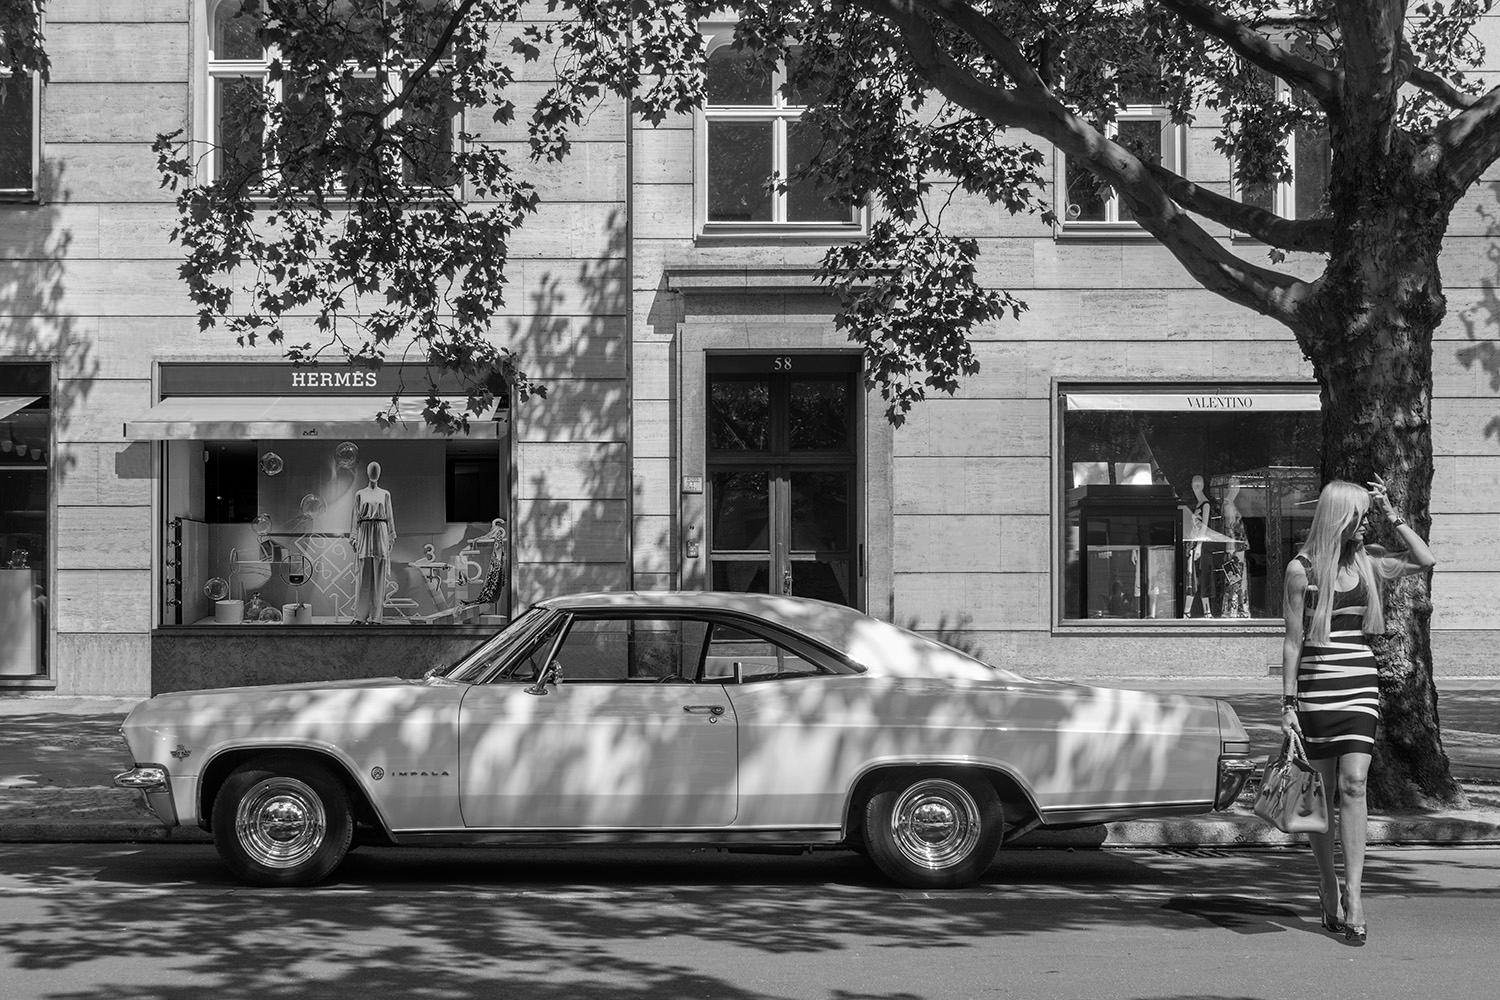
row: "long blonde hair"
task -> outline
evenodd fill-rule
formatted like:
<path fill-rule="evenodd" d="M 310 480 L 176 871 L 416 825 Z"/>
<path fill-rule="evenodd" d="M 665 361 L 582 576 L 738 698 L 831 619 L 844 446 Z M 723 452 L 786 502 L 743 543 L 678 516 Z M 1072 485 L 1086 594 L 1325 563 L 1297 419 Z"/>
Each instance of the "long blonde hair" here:
<path fill-rule="evenodd" d="M 1346 481 L 1334 480 L 1324 485 L 1317 503 L 1308 537 L 1298 552 L 1312 564 L 1311 581 L 1317 585 L 1319 598 L 1308 622 L 1306 640 L 1319 644 L 1328 644 L 1337 577 L 1345 544 L 1345 533 L 1364 517 L 1370 506 L 1370 496 L 1365 488 Z M 1375 567 L 1364 546 L 1352 546 L 1350 560 L 1364 584 L 1366 597 L 1362 631 L 1368 634 L 1379 634 L 1385 631 L 1381 591 L 1377 585 Z"/>

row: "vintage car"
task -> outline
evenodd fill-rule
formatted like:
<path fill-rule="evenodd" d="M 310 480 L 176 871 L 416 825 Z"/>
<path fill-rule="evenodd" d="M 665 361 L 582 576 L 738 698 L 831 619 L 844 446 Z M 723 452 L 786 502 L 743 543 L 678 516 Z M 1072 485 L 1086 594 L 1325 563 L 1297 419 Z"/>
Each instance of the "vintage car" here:
<path fill-rule="evenodd" d="M 700 593 L 598 593 L 543 601 L 454 664 L 419 679 L 388 678 L 168 693 L 140 703 L 121 727 L 136 764 L 115 782 L 140 791 L 164 824 L 202 826 L 235 876 L 262 885 L 308 885 L 331 875 L 357 837 L 392 844 L 694 843 L 753 849 L 840 848 L 862 851 L 894 882 L 927 889 L 971 885 L 990 867 L 1001 843 L 1037 827 L 1075 826 L 1153 814 L 1191 814 L 1229 806 L 1252 769 L 1247 735 L 1231 706 L 1214 700 L 1026 679 L 928 638 L 841 606 L 788 596 Z"/>

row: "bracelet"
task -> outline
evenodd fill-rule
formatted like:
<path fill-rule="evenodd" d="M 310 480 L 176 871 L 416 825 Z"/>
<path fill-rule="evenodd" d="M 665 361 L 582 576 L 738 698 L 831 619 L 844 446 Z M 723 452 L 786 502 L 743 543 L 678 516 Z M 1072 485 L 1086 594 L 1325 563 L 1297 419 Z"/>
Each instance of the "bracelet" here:
<path fill-rule="evenodd" d="M 1295 710 L 1297 706 L 1297 696 L 1293 695 L 1284 695 L 1281 702 L 1283 710 Z"/>

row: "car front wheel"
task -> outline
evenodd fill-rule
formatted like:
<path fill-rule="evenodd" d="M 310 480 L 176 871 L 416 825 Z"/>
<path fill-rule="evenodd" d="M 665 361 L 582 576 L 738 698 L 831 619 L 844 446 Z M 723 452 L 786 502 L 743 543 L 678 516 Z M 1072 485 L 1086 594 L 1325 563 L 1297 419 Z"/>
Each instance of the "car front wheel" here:
<path fill-rule="evenodd" d="M 898 884 L 916 888 L 958 888 L 974 884 L 990 866 L 999 847 L 1002 829 L 1002 809 L 995 789 L 983 778 L 929 775 L 888 781 L 865 803 L 864 838 L 871 859 L 881 871 Z"/>
<path fill-rule="evenodd" d="M 215 798 L 212 815 L 213 837 L 218 852 L 235 877 L 252 884 L 270 886 L 310 885 L 325 879 L 340 863 L 351 846 L 354 825 L 349 795 L 340 780 L 325 767 L 291 758 L 272 757 L 256 759 L 238 767 L 228 777 Z"/>

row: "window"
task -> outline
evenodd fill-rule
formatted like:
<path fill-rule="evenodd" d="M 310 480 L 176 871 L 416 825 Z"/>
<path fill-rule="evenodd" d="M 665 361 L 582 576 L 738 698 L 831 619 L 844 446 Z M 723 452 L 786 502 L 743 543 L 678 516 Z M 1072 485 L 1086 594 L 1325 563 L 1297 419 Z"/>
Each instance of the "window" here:
<path fill-rule="evenodd" d="M 51 487 L 51 368 L 46 364 L 0 363 L 0 637 L 0 679 L 13 680 L 43 676 L 47 673 L 47 662 L 51 549 L 49 523 Z"/>
<path fill-rule="evenodd" d="M 614 682 L 651 683 L 692 683 L 698 676 L 708 624 L 697 620 L 612 618 L 576 618 L 569 627 L 554 657 L 564 683 Z"/>
<path fill-rule="evenodd" d="M 1267 210 L 1287 219 L 1310 219 L 1324 214 L 1331 162 L 1329 133 L 1325 125 L 1298 124 L 1286 141 L 1286 156 L 1291 168 L 1291 176 L 1275 180 L 1242 182 L 1237 185 L 1240 201 Z M 1278 100 L 1290 100 L 1290 89 L 1284 81 L 1275 80 Z"/>
<path fill-rule="evenodd" d="M 1321 484 L 1318 476 L 1321 421 L 1316 388 L 1216 386 L 1130 387 L 1066 387 L 1060 394 L 1062 449 L 1060 468 L 1061 619 L 1065 620 L 1274 619 L 1281 617 L 1282 572 L 1304 537 Z"/>
<path fill-rule="evenodd" d="M 35 72 L 16 77 L 0 64 L 0 200 L 28 200 L 34 196 L 39 165 L 39 77 Z"/>
<path fill-rule="evenodd" d="M 242 175 L 256 178 L 267 165 L 264 124 L 255 114 L 257 94 L 269 90 L 269 100 L 281 101 L 297 114 L 287 123 L 310 134 L 327 129 L 337 108 L 310 99 L 289 82 L 270 79 L 270 64 L 277 54 L 263 47 L 257 36 L 261 20 L 259 0 L 210 0 L 207 69 L 207 133 L 214 146 L 211 178 L 217 180 Z M 436 115 L 429 108 L 406 109 L 403 180 L 419 188 L 452 187 L 456 182 L 453 165 L 458 109 L 447 105 Z M 359 67 L 346 82 L 338 102 L 356 109 L 377 107 L 406 83 L 403 73 L 422 62 L 391 53 L 392 73 L 383 94 L 373 67 Z M 434 39 L 429 25 L 420 25 L 400 33 L 413 52 L 425 53 Z M 391 111 L 384 122 L 388 129 L 402 123 L 403 111 Z M 285 148 L 303 145 L 290 128 L 284 130 Z M 446 11 L 446 4 L 434 2 L 431 8 L 439 17 Z M 296 163 L 284 165 L 295 181 Z M 428 79 L 418 89 L 437 86 Z"/>
<path fill-rule="evenodd" d="M 818 153 L 824 139 L 816 127 L 801 120 L 805 106 L 798 94 L 784 94 L 785 74 L 781 69 L 767 75 L 753 67 L 748 56 L 732 46 L 729 28 L 713 33 L 708 42 L 706 97 L 700 133 L 698 184 L 699 215 L 704 233 L 764 230 L 816 231 L 858 228 L 862 213 L 829 200 L 811 179 L 788 180 Z"/>
<path fill-rule="evenodd" d="M 1171 123 L 1169 110 L 1161 105 L 1149 103 L 1130 103 L 1118 112 L 1114 121 L 1105 126 L 1105 134 L 1145 162 L 1159 164 L 1179 174 L 1183 168 L 1183 128 Z M 1063 223 L 1064 228 L 1112 228 L 1133 227 L 1137 225 L 1129 209 L 1119 198 L 1110 186 L 1099 180 L 1081 164 L 1061 158 Z"/>
<path fill-rule="evenodd" d="M 763 638 L 733 626 L 716 624 L 713 629 L 704 666 L 704 679 L 708 681 L 751 681 L 812 676 L 826 672 L 815 663 L 795 652 Z"/>

